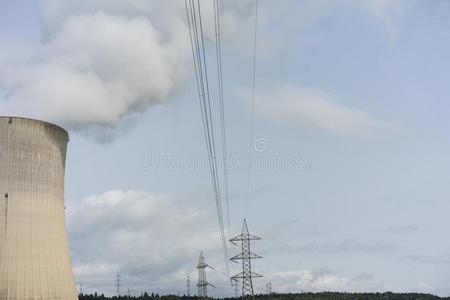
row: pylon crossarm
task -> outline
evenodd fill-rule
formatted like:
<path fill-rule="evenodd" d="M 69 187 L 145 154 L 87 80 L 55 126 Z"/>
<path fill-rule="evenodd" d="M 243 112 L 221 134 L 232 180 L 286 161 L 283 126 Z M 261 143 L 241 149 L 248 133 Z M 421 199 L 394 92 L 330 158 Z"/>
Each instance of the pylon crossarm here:
<path fill-rule="evenodd" d="M 231 239 L 232 240 L 229 240 L 233 245 L 238 246 L 238 245 L 235 241 Z"/>
<path fill-rule="evenodd" d="M 236 260 L 240 260 L 243 259 L 242 256 L 242 254 L 237 254 L 239 255 L 236 255 L 230 258 L 230 260 L 236 262 Z"/>
<path fill-rule="evenodd" d="M 239 273 L 231 277 L 231 280 L 236 281 L 237 281 L 237 279 L 247 278 L 249 274 L 241 272 L 242 273 Z M 251 272 L 251 277 L 254 278 L 259 278 L 263 277 L 263 275 L 253 272 Z"/>
<path fill-rule="evenodd" d="M 241 234 L 236 236 L 229 240 L 230 242 L 234 242 L 250 240 L 261 240 L 261 238 L 257 236 L 250 234 L 246 233 L 248 234 Z"/>
<path fill-rule="evenodd" d="M 259 255 L 252 252 L 250 254 L 250 258 L 254 259 L 258 259 L 263 257 Z"/>
<path fill-rule="evenodd" d="M 254 278 L 260 278 L 265 276 L 262 275 L 254 272 L 250 273 L 253 275 L 250 275 Z"/>
<path fill-rule="evenodd" d="M 239 263 L 236 259 L 230 258 L 231 261 L 235 263 L 239 264 Z"/>
<path fill-rule="evenodd" d="M 262 258 L 262 257 L 252 252 L 248 253 L 250 254 L 242 253 L 238 254 L 229 259 L 235 262 L 235 260 L 248 259 L 255 259 Z"/>
<path fill-rule="evenodd" d="M 243 239 L 243 235 L 241 234 L 239 235 L 238 235 L 230 239 L 229 241 L 232 242 L 242 241 Z"/>
<path fill-rule="evenodd" d="M 243 278 L 244 275 L 242 271 L 241 273 L 239 273 L 231 277 L 231 280 L 233 280 L 237 282 L 237 279 Z"/>
<path fill-rule="evenodd" d="M 202 269 L 210 266 L 205 263 L 199 263 L 196 268 L 197 269 Z"/>
<path fill-rule="evenodd" d="M 249 234 L 247 234 L 247 239 L 250 240 L 261 240 L 261 238 L 255 235 Z"/>

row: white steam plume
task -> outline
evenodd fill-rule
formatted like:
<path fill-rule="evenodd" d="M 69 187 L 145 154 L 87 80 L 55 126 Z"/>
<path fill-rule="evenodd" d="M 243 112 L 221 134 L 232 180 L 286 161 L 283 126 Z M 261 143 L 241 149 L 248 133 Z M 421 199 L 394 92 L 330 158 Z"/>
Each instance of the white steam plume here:
<path fill-rule="evenodd" d="M 183 89 L 192 73 L 192 64 L 183 1 L 102 0 L 92 1 L 56 1 L 46 0 L 41 2 L 43 41 L 36 54 L 28 61 L 12 65 L 0 66 L 0 114 L 15 115 L 44 119 L 72 128 L 85 128 L 91 125 L 111 128 L 115 128 L 124 117 L 133 113 L 145 111 L 149 106 L 166 102 L 169 98 Z M 251 1 L 227 1 L 223 11 L 223 25 L 224 33 L 232 34 L 251 9 Z M 205 19 L 212 13 L 209 3 L 204 2 Z"/>

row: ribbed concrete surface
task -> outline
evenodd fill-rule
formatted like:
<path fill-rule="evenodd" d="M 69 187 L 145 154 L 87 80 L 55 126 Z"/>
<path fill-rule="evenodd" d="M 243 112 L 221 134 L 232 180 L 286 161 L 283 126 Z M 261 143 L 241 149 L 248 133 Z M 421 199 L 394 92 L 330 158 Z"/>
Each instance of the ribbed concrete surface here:
<path fill-rule="evenodd" d="M 22 118 L 0 117 L 0 300 L 76 300 L 77 296 L 72 271 L 65 225 L 64 200 L 64 184 L 65 158 L 68 139 L 68 134 L 64 129 L 46 122 Z"/>

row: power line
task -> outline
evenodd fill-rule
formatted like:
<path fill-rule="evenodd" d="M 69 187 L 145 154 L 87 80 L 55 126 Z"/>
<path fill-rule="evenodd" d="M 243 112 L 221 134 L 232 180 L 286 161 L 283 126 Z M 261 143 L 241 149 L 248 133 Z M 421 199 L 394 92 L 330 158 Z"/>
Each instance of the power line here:
<path fill-rule="evenodd" d="M 220 29 L 220 21 L 219 0 L 214 0 L 214 8 L 215 30 L 216 51 L 217 69 L 218 82 L 219 98 L 219 107 L 221 126 L 222 157 L 224 182 L 224 191 L 226 207 L 227 225 L 228 234 L 230 234 L 230 215 L 229 194 L 227 162 L 227 157 L 225 117 L 225 115 L 223 85 L 222 57 L 222 51 Z"/>
<path fill-rule="evenodd" d="M 273 266 L 277 267 L 282 270 L 284 271 L 288 271 L 292 269 L 290 269 L 285 267 L 268 259 L 266 258 L 261 258 L 268 263 L 273 265 Z"/>
<path fill-rule="evenodd" d="M 250 156 L 253 152 L 254 142 L 253 143 L 254 137 L 254 113 L 255 99 L 256 77 L 256 67 L 257 39 L 258 17 L 258 0 L 255 0 L 255 16 L 254 29 L 253 52 L 253 61 L 252 78 L 251 101 L 251 111 L 250 130 L 249 153 Z M 251 180 L 251 162 L 249 161 L 248 167 L 247 182 L 246 205 L 245 212 L 248 213 L 249 205 L 250 190 Z"/>
<path fill-rule="evenodd" d="M 228 253 L 225 235 L 223 217 L 221 198 L 220 184 L 218 170 L 218 164 L 216 158 L 216 149 L 214 135 L 214 127 L 208 76 L 207 67 L 201 12 L 200 1 L 190 0 L 185 0 L 187 19 L 193 59 L 200 106 L 207 151 L 213 190 L 222 242 L 222 247 L 227 273 L 229 273 L 228 258 Z"/>

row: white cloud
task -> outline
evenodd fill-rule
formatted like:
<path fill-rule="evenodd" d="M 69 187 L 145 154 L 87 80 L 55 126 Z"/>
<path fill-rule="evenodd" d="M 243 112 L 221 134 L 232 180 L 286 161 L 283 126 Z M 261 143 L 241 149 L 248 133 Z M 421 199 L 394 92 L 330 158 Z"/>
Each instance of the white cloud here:
<path fill-rule="evenodd" d="M 195 281 L 196 273 L 194 268 L 200 250 L 206 250 L 208 262 L 216 268 L 208 272 L 208 279 L 218 287 L 210 292 L 217 296 L 231 295 L 233 291 L 229 285 L 229 280 L 224 270 L 217 223 L 215 215 L 204 210 L 205 204 L 198 201 L 198 197 L 173 194 L 157 194 L 149 192 L 132 190 L 111 190 L 99 195 L 88 196 L 77 202 L 71 201 L 67 211 L 68 228 L 76 281 L 83 284 L 84 291 L 114 294 L 114 276 L 120 271 L 124 286 L 137 294 L 144 291 L 163 293 L 176 293 L 178 289 L 184 292 L 186 273 L 191 273 L 191 280 Z M 291 269 L 278 272 L 269 271 L 267 265 L 262 262 L 256 266 L 256 271 L 262 273 L 267 280 L 255 280 L 258 293 L 264 291 L 260 288 L 268 281 L 272 281 L 274 292 L 325 291 L 381 291 L 385 287 L 375 280 L 371 274 L 344 275 L 339 272 L 328 269 L 310 270 L 299 270 Z M 230 273 L 239 272 L 238 267 L 234 265 Z M 231 253 L 239 251 L 232 248 Z"/>
<path fill-rule="evenodd" d="M 410 260 L 420 263 L 429 264 L 435 264 L 439 265 L 446 264 L 450 264 L 450 254 L 445 253 L 447 254 L 418 254 L 406 255 L 405 257 Z"/>
<path fill-rule="evenodd" d="M 150 105 L 164 102 L 181 88 L 188 76 L 189 50 L 182 37 L 185 29 L 183 25 L 173 28 L 172 42 L 164 45 L 159 34 L 147 19 L 140 17 L 130 18 L 99 13 L 69 17 L 52 40 L 43 46 L 32 62 L 22 65 L 11 65 L 4 68 L 0 74 L 0 85 L 7 90 L 7 97 L 0 105 L 0 111 L 5 114 L 17 114 L 32 117 L 41 118 L 71 127 L 75 127 L 81 124 L 93 124 L 114 127 L 127 113 L 141 111 Z"/>
<path fill-rule="evenodd" d="M 93 125 L 102 127 L 115 128 L 123 118 L 145 111 L 149 106 L 164 103 L 185 88 L 192 77 L 192 60 L 183 1 L 127 1 L 123 0 L 105 1 L 46 1 L 42 2 L 42 22 L 44 41 L 34 55 L 30 59 L 20 63 L 0 66 L 0 113 L 44 119 L 72 129 Z M 253 1 L 228 1 L 223 10 L 223 35 L 228 36 L 233 35 L 246 17 Z M 203 11 L 206 24 L 213 21 L 211 5 L 203 5 Z M 206 35 L 212 37 L 211 26 L 205 26 Z"/>
<path fill-rule="evenodd" d="M 397 36 L 400 32 L 402 27 L 401 22 L 403 18 L 411 8 L 413 6 L 414 0 L 344 0 L 337 1 L 333 0 L 322 0 L 322 10 L 325 11 L 330 9 L 330 7 L 336 7 L 336 5 L 343 6 L 352 6 L 364 12 L 379 22 L 387 31 L 393 37 Z"/>
<path fill-rule="evenodd" d="M 193 74 L 189 43 L 186 30 L 184 1 L 104 0 L 58 1 L 42 0 L 41 5 L 41 16 L 44 41 L 32 58 L 19 64 L 0 66 L 0 114 L 13 114 L 44 119 L 72 128 L 79 128 L 88 125 L 98 125 L 102 127 L 115 128 L 123 118 L 145 111 L 149 106 L 164 103 L 174 95 L 184 90 Z M 268 11 L 281 18 L 289 19 L 288 23 L 309 24 L 335 7 L 350 5 L 361 8 L 390 27 L 396 18 L 404 14 L 406 4 L 403 0 L 393 1 L 386 0 L 344 1 L 315 0 L 305 2 L 299 7 L 290 1 L 276 9 L 268 2 Z M 222 16 L 222 32 L 225 37 L 240 33 L 247 43 L 254 9 L 252 0 L 223 1 Z M 212 8 L 210 2 L 203 2 L 205 24 L 212 23 Z M 271 31 L 262 34 L 266 50 L 279 43 L 275 42 L 269 47 L 271 38 L 278 39 L 278 33 L 271 37 Z M 273 24 L 273 19 L 263 11 L 261 18 L 262 28 Z M 212 26 L 204 26 L 207 37 L 212 38 Z M 291 7 L 297 7 L 294 15 Z"/>
<path fill-rule="evenodd" d="M 260 2 L 261 8 L 259 14 L 260 31 L 258 33 L 258 44 L 262 46 L 258 48 L 258 58 L 269 57 L 289 47 L 293 36 L 299 37 L 302 29 L 310 27 L 336 11 L 351 10 L 357 14 L 366 16 L 373 21 L 375 26 L 381 26 L 390 37 L 395 38 L 400 34 L 404 26 L 402 22 L 405 17 L 414 5 L 415 0 L 307 0 L 301 1 L 288 0 L 284 1 L 268 1 Z M 245 36 L 249 36 L 252 32 L 247 32 Z M 240 43 L 245 45 L 245 40 Z"/>
<path fill-rule="evenodd" d="M 69 206 L 67 221 L 75 275 L 77 282 L 84 282 L 85 290 L 111 292 L 115 273 L 120 272 L 129 287 L 142 291 L 149 290 L 151 282 L 157 288 L 169 287 L 173 293 L 178 281 L 184 282 L 186 270 L 193 271 L 200 250 L 205 250 L 207 254 L 220 259 L 220 236 L 217 231 L 218 226 L 215 218 L 196 206 L 196 201 L 191 198 L 178 195 L 155 194 L 142 191 L 133 191 L 111 190 L 103 194 L 86 197 L 79 202 L 73 202 L 73 207 Z"/>
<path fill-rule="evenodd" d="M 144 17 L 151 21 L 155 28 L 162 33 L 162 39 L 170 34 L 171 27 L 180 20 L 185 21 L 185 5 L 184 1 L 170 0 L 154 0 L 150 1 L 142 0 L 82 0 L 78 1 L 64 0 L 59 1 L 47 0 L 43 0 L 41 12 L 44 32 L 49 39 L 53 36 L 66 21 L 69 17 L 79 15 L 101 12 L 111 15 L 115 15 L 126 16 L 131 18 L 138 17 Z M 251 12 L 255 2 L 252 0 L 233 0 L 221 2 L 222 24 L 222 34 L 230 36 L 234 34 L 240 29 L 239 25 L 246 21 Z M 212 1 L 201 1 L 202 16 L 207 22 L 212 21 L 213 15 L 213 10 Z M 211 26 L 205 26 L 204 30 L 211 37 L 213 33 Z"/>
<path fill-rule="evenodd" d="M 298 292 L 302 291 L 311 292 L 317 292 L 330 291 L 343 292 L 347 291 L 354 292 L 361 292 L 378 291 L 382 290 L 382 285 L 374 281 L 371 274 L 361 274 L 351 277 L 345 276 L 327 269 L 321 270 L 288 270 L 280 272 L 275 272 L 268 275 L 268 280 L 270 280 L 275 288 L 273 292 Z"/>
<path fill-rule="evenodd" d="M 333 95 L 319 90 L 284 85 L 268 88 L 260 91 L 256 94 L 255 111 L 260 117 L 270 120 L 298 127 L 311 127 L 320 129 L 339 134 L 354 135 L 364 135 L 376 130 L 390 127 L 385 122 L 360 109 L 347 106 L 338 103 Z"/>
<path fill-rule="evenodd" d="M 68 230 L 73 259 L 75 276 L 78 283 L 83 282 L 83 289 L 88 292 L 114 293 L 114 277 L 119 271 L 123 280 L 123 285 L 138 293 L 145 291 L 172 293 L 184 286 L 187 272 L 191 272 L 191 280 L 195 279 L 194 269 L 199 250 L 205 249 L 209 263 L 217 269 L 209 272 L 208 277 L 218 288 L 211 292 L 218 296 L 231 295 L 233 289 L 228 286 L 229 281 L 224 271 L 220 243 L 220 236 L 216 230 L 217 224 L 214 214 L 208 214 L 192 196 L 161 194 L 131 190 L 127 191 L 111 190 L 99 195 L 89 196 L 78 202 L 72 202 L 67 211 Z M 281 272 L 269 272 L 265 266 L 258 266 L 258 271 L 263 273 L 265 277 L 273 283 L 274 291 L 279 292 L 310 291 L 353 291 L 376 290 L 378 287 L 371 277 L 361 275 L 350 277 L 328 270 L 289 270 Z M 261 286 L 266 282 L 257 280 L 256 287 Z M 232 273 L 239 271 L 232 269 Z"/>
<path fill-rule="evenodd" d="M 396 37 L 402 30 L 401 21 L 412 7 L 415 1 L 413 0 L 365 0 L 361 1 L 356 1 L 356 4 L 373 16 L 383 25 L 392 37 Z"/>
<path fill-rule="evenodd" d="M 336 254 L 345 253 L 356 253 L 369 254 L 371 255 L 375 253 L 390 253 L 397 250 L 398 246 L 394 244 L 387 243 L 383 241 L 374 241 L 372 240 L 368 241 L 353 237 L 354 238 L 345 238 L 338 240 L 332 240 L 328 238 L 325 240 L 315 240 L 312 242 L 308 242 L 297 245 L 294 243 L 279 243 L 268 249 L 276 252 L 292 254 L 303 253 L 321 253 L 319 254 L 328 253 Z"/>

